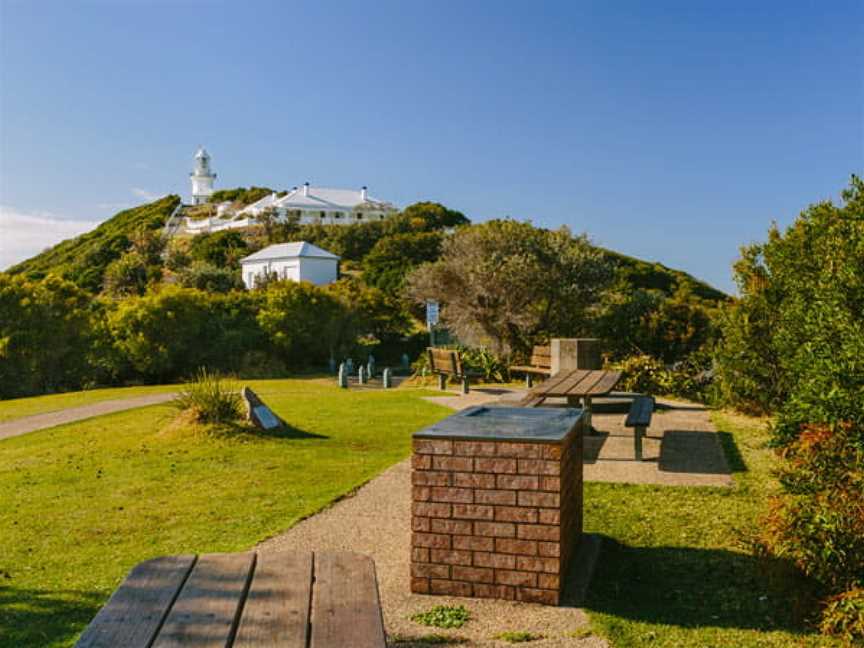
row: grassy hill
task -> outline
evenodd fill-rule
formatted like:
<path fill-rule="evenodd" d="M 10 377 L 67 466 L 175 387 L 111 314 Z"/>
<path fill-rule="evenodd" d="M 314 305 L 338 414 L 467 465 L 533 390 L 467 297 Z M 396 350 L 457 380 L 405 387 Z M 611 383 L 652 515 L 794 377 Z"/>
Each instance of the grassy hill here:
<path fill-rule="evenodd" d="M 668 295 L 673 294 L 677 288 L 686 286 L 690 288 L 692 294 L 702 299 L 714 301 L 723 301 L 730 299 L 728 295 L 704 282 L 683 271 L 670 268 L 659 263 L 652 263 L 622 254 L 614 251 L 601 248 L 605 255 L 618 267 L 621 274 L 630 285 L 636 288 L 659 290 Z"/>
<path fill-rule="evenodd" d="M 10 268 L 8 273 L 22 273 L 32 278 L 40 278 L 50 273 L 57 274 L 92 292 L 101 290 L 105 268 L 128 249 L 131 235 L 142 228 L 151 230 L 163 227 L 167 219 L 180 202 L 180 196 L 170 195 L 156 201 L 120 212 L 91 231 L 60 243 L 40 254 Z"/>

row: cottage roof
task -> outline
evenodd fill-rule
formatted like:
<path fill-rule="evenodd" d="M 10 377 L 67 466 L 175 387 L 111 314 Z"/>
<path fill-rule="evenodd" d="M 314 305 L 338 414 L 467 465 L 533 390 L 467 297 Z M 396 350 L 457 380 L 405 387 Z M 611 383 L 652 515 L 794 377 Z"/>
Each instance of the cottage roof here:
<path fill-rule="evenodd" d="M 328 251 L 304 241 L 271 245 L 240 260 L 241 263 L 291 258 L 321 258 L 326 259 L 339 260 L 340 257 Z"/>

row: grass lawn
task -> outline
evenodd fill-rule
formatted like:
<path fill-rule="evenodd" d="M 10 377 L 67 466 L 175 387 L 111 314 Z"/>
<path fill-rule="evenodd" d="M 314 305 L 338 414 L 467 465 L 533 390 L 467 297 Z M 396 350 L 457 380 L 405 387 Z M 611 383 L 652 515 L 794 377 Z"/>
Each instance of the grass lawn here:
<path fill-rule="evenodd" d="M 143 386 L 96 389 L 84 391 L 59 393 L 42 396 L 7 400 L 0 400 L 0 423 L 14 419 L 32 415 L 39 414 L 106 401 L 158 393 L 171 392 L 179 389 L 179 385 L 149 385 Z"/>
<path fill-rule="evenodd" d="M 0 647 L 69 646 L 133 565 L 149 557 L 165 554 L 246 550 L 260 540 L 286 529 L 409 454 L 411 433 L 450 412 L 419 397 L 430 392 L 408 389 L 382 391 L 338 390 L 330 380 L 275 380 L 248 383 L 297 431 L 290 437 L 250 437 L 231 440 L 201 437 L 169 425 L 176 411 L 167 406 L 156 406 L 110 415 L 0 441 Z"/>
<path fill-rule="evenodd" d="M 837 646 L 841 644 L 803 630 L 795 619 L 793 593 L 784 569 L 755 560 L 746 543 L 764 509 L 766 496 L 776 491 L 776 483 L 770 474 L 774 454 L 765 445 L 767 438 L 764 422 L 719 412 L 712 415 L 735 473 L 735 489 L 662 487 L 592 483 L 585 483 L 585 530 L 607 536 L 589 592 L 588 608 L 595 633 L 608 638 L 615 647 L 690 648 Z"/>

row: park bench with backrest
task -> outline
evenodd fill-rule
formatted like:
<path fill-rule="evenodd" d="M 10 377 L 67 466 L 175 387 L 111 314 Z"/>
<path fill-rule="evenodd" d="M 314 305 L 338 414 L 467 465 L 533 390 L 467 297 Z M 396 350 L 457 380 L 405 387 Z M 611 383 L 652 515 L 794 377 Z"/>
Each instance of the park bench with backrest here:
<path fill-rule="evenodd" d="M 551 346 L 534 346 L 532 350 L 530 361 L 528 365 L 516 365 L 508 367 L 511 372 L 524 373 L 526 380 L 526 386 L 530 389 L 533 385 L 533 379 L 534 375 L 538 375 L 547 377 L 551 376 Z"/>
<path fill-rule="evenodd" d="M 471 377 L 476 377 L 481 374 L 469 371 L 464 366 L 460 355 L 457 351 L 430 347 L 427 351 L 430 372 L 438 376 L 439 384 L 439 389 L 445 390 L 448 377 L 452 377 L 459 381 L 461 386 L 461 390 L 463 394 L 468 394 L 470 390 L 469 381 Z"/>
<path fill-rule="evenodd" d="M 374 564 L 370 558 L 358 554 L 339 552 L 308 552 L 298 551 L 166 556 L 141 563 L 133 569 L 79 638 L 76 648 L 183 648 L 274 648 L 385 648 L 385 635 Z"/>
<path fill-rule="evenodd" d="M 649 396 L 636 396 L 633 400 L 627 417 L 625 423 L 625 427 L 634 428 L 634 452 L 636 460 L 642 460 L 642 439 L 645 435 L 647 429 L 650 425 L 655 403 L 653 398 Z"/>

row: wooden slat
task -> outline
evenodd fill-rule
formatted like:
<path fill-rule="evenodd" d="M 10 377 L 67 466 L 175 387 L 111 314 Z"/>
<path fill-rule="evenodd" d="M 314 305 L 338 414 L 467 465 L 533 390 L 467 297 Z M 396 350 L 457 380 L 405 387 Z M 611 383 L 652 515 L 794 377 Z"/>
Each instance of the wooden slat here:
<path fill-rule="evenodd" d="M 523 365 L 518 365 L 514 366 L 509 366 L 510 371 L 530 373 L 541 375 L 550 375 L 551 370 L 547 368 L 535 366 Z"/>
<path fill-rule="evenodd" d="M 591 372 L 588 370 L 576 370 L 566 375 L 556 388 L 556 395 L 565 396 L 571 396 L 580 395 L 585 391 L 578 388 L 586 381 L 591 381 Z"/>
<path fill-rule="evenodd" d="M 162 623 L 174 599 L 187 577 L 195 561 L 195 555 L 164 556 L 141 563 L 134 568 L 96 616 L 78 640 L 75 648 L 114 648 L 118 646 L 135 648 L 148 646 Z"/>
<path fill-rule="evenodd" d="M 654 407 L 654 400 L 650 397 L 644 396 L 640 396 L 635 398 L 632 404 L 625 423 L 625 427 L 649 427 Z"/>
<path fill-rule="evenodd" d="M 255 557 L 253 553 L 213 554 L 200 556 L 179 595 L 153 645 L 154 648 L 211 648 L 230 646 L 249 583 Z"/>
<path fill-rule="evenodd" d="M 615 371 L 603 371 L 604 376 L 594 387 L 593 395 L 604 395 L 609 393 L 619 381 L 621 377 L 621 372 Z"/>
<path fill-rule="evenodd" d="M 558 386 L 568 378 L 571 372 L 562 372 L 552 376 L 547 380 L 532 389 L 530 393 L 537 395 L 549 396 L 554 395 L 558 392 Z"/>
<path fill-rule="evenodd" d="M 258 553 L 253 579 L 249 589 L 233 648 L 260 648 L 265 646 L 275 648 L 306 648 L 308 643 L 310 605 L 312 593 L 313 557 L 311 552 Z"/>
<path fill-rule="evenodd" d="M 373 561 L 367 557 L 351 553 L 321 552 L 314 555 L 315 584 L 312 605 L 312 632 L 310 648 L 330 648 L 346 646 L 353 648 L 385 648 L 385 636 Z"/>

